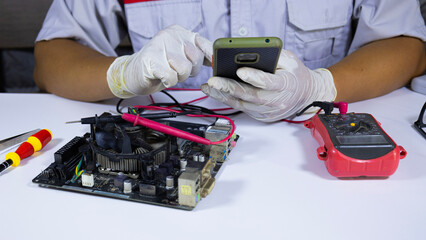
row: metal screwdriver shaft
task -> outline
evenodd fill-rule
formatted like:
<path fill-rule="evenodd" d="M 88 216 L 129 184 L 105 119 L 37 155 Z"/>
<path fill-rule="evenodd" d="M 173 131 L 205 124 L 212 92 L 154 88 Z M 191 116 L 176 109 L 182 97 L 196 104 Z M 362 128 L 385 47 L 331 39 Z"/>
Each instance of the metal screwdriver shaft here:
<path fill-rule="evenodd" d="M 13 161 L 9 159 L 5 161 L 1 164 L 0 165 L 0 172 L 1 172 L 6 169 L 13 164 Z"/>

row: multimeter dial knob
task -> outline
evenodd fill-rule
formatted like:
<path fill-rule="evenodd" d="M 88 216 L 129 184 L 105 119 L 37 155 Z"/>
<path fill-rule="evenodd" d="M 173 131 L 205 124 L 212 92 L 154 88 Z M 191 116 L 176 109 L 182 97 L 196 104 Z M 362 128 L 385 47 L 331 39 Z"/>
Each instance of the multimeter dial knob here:
<path fill-rule="evenodd" d="M 371 126 L 367 123 L 366 122 L 361 120 L 359 121 L 353 121 L 353 119 L 351 120 L 339 121 L 335 124 L 335 128 L 338 130 L 342 130 L 345 132 L 352 132 L 354 133 L 367 131 L 371 129 Z"/>
<path fill-rule="evenodd" d="M 363 121 L 359 121 L 357 125 L 356 123 L 355 129 L 352 131 L 356 133 L 357 132 L 369 131 L 371 128 L 371 126 L 367 123 Z"/>

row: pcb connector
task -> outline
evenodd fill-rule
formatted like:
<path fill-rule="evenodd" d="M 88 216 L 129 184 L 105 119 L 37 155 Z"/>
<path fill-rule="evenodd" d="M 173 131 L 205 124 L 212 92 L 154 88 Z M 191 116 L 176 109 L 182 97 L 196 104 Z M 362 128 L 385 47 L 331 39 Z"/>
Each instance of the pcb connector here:
<path fill-rule="evenodd" d="M 217 121 L 214 126 L 209 126 L 206 131 L 205 133 L 205 137 L 211 141 L 217 141 L 223 139 L 229 135 L 232 129 L 232 128 L 231 124 L 227 121 Z M 216 162 L 224 162 L 229 152 L 231 147 L 231 143 L 233 140 L 232 136 L 231 138 L 230 138 L 226 141 L 222 143 L 216 145 L 212 145 L 210 148 L 210 154 L 209 158 L 215 163 Z"/>
<path fill-rule="evenodd" d="M 87 187 L 93 187 L 94 185 L 94 178 L 93 174 L 89 173 L 84 173 L 81 175 L 82 185 L 82 186 Z"/>
<path fill-rule="evenodd" d="M 200 199 L 200 179 L 201 177 L 198 171 L 196 172 L 183 172 L 178 179 L 178 187 L 179 191 L 178 194 L 178 198 L 179 204 L 186 206 L 195 207 L 198 202 Z"/>

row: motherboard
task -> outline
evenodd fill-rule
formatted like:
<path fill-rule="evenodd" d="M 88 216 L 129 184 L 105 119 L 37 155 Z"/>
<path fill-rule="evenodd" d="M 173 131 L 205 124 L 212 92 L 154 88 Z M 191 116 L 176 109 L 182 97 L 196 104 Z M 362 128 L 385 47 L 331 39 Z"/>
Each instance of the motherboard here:
<path fill-rule="evenodd" d="M 54 162 L 33 179 L 33 182 L 43 187 L 53 188 L 127 200 L 189 210 L 193 210 L 203 197 L 204 199 L 211 192 L 215 184 L 215 177 L 227 158 L 239 137 L 236 133 L 226 141 L 216 145 L 205 145 L 165 134 L 145 127 L 123 122 L 99 123 L 90 124 L 90 131 L 83 136 L 77 136 L 62 147 L 54 154 Z M 223 139 L 230 134 L 232 127 L 228 121 L 218 118 L 213 124 L 208 125 L 193 123 L 166 120 L 158 121 L 163 124 L 215 141 Z"/>

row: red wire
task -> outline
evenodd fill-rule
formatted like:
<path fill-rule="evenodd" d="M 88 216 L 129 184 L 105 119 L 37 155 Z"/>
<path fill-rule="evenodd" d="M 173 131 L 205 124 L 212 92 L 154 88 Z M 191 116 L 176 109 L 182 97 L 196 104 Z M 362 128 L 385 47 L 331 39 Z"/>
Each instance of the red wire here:
<path fill-rule="evenodd" d="M 210 143 L 212 144 L 219 144 L 226 141 L 227 140 L 232 136 L 235 130 L 235 125 L 233 121 L 233 120 L 228 117 L 221 115 L 202 115 L 186 114 L 186 116 L 193 117 L 213 117 L 222 118 L 227 120 L 231 123 L 232 127 L 231 133 L 225 138 L 219 141 L 213 142 Z M 139 108 L 143 108 L 149 110 L 161 110 L 175 112 L 179 113 L 183 111 L 181 111 L 172 109 L 173 107 L 177 107 L 177 105 L 167 106 L 169 107 L 149 106 L 137 105 L 133 107 Z M 181 103 L 181 105 L 185 105 L 202 100 L 208 98 L 207 94 L 206 96 L 201 97 L 184 103 Z M 195 91 L 200 91 L 200 89 L 196 89 L 176 88 L 168 88 L 164 90 L 169 90 L 173 91 L 174 90 L 178 91 L 182 90 Z M 216 109 L 210 109 L 213 111 L 220 111 L 231 110 L 234 108 L 220 108 Z M 152 103 L 155 103 L 154 99 L 153 99 L 152 95 L 148 95 Z"/>
<path fill-rule="evenodd" d="M 211 109 L 209 110 L 216 111 L 222 111 L 229 110 L 233 110 L 233 108 L 220 108 L 216 109 Z"/>
<path fill-rule="evenodd" d="M 200 91 L 200 89 L 194 89 L 176 88 L 168 88 L 164 90 L 179 91 L 185 90 L 192 91 Z M 181 103 L 181 105 L 186 105 L 192 103 L 208 98 L 207 94 L 206 96 L 201 97 L 184 103 Z M 217 109 L 211 109 L 209 110 L 216 111 L 220 111 L 233 110 L 233 108 L 219 108 Z M 149 95 L 150 99 L 152 103 L 155 103 L 154 99 L 153 99 L 152 95 Z M 177 107 L 177 105 L 173 105 L 171 106 L 166 107 L 169 108 Z"/>
<path fill-rule="evenodd" d="M 152 96 L 153 95 L 149 95 L 149 97 L 151 101 L 152 104 L 156 103 L 155 102 Z"/>
<path fill-rule="evenodd" d="M 177 91 L 200 91 L 202 90 L 198 88 L 198 89 L 181 88 L 167 88 L 164 90 Z"/>
<path fill-rule="evenodd" d="M 228 117 L 221 115 L 216 115 L 212 114 L 208 115 L 202 114 L 186 114 L 186 116 L 191 117 L 211 117 L 222 118 L 227 120 L 231 123 L 232 129 L 229 135 L 225 138 L 221 140 L 215 142 L 211 142 L 211 144 L 219 144 L 228 140 L 234 133 L 235 129 L 235 125 L 233 121 L 233 120 Z M 150 106 L 136 105 L 132 107 L 139 108 L 143 108 L 147 110 L 162 110 L 180 113 L 183 111 L 156 106 Z"/>
<path fill-rule="evenodd" d="M 198 98 L 194 100 L 189 101 L 184 103 L 181 103 L 181 105 L 185 105 L 198 101 L 202 100 L 207 98 L 209 96 L 205 96 Z M 177 107 L 177 105 L 172 105 L 170 106 L 166 107 L 169 108 Z"/>
<path fill-rule="evenodd" d="M 181 103 L 181 105 L 185 105 L 198 101 L 208 98 L 207 94 L 206 96 L 201 97 L 184 103 Z"/>
<path fill-rule="evenodd" d="M 219 141 L 213 142 L 210 144 L 218 144 L 223 142 L 229 139 L 233 134 L 235 130 L 235 126 L 233 121 L 229 118 L 225 116 L 219 115 L 200 115 L 186 114 L 186 116 L 193 117 L 215 117 L 227 119 L 231 124 L 232 126 L 232 130 L 231 132 L 226 138 Z M 148 109 L 146 110 L 162 110 L 174 112 L 182 112 L 182 111 L 171 109 L 178 106 L 176 105 L 168 106 L 167 108 L 163 107 L 153 106 L 143 106 L 137 105 L 133 107 Z M 293 120 L 284 119 L 280 120 L 282 121 L 295 124 L 300 124 L 310 120 L 312 117 L 311 118 L 304 120 L 297 121 Z M 183 90 L 192 91 L 200 91 L 200 89 L 196 89 L 176 88 L 168 88 L 164 90 L 179 91 Z M 181 105 L 185 105 L 202 100 L 208 98 L 207 94 L 206 96 L 201 97 L 181 104 Z M 210 109 L 213 111 L 220 111 L 233 110 L 233 108 L 219 108 L 215 109 Z M 153 98 L 152 95 L 149 95 L 150 98 L 152 103 L 156 103 L 155 102 Z M 321 109 L 316 113 L 316 115 L 320 113 Z"/>
<path fill-rule="evenodd" d="M 133 106 L 139 108 L 144 108 L 150 110 L 161 110 L 172 111 L 172 107 L 173 108 L 178 106 L 177 105 L 173 105 L 169 106 L 166 108 L 154 106 L 144 106 L 136 105 L 138 106 Z M 299 124 L 304 123 L 312 118 L 313 117 L 310 118 L 305 120 L 297 121 L 285 119 L 280 120 L 282 121 L 295 124 Z M 201 97 L 187 102 L 181 104 L 181 105 L 185 105 L 202 100 L 208 98 L 207 94 L 206 96 Z M 168 88 L 165 90 L 187 90 L 192 91 L 201 90 L 199 89 L 194 89 L 174 88 Z M 211 109 L 209 110 L 216 111 L 220 111 L 233 110 L 233 108 L 218 108 L 216 109 Z M 149 95 L 150 98 L 152 103 L 156 103 L 155 102 L 153 98 L 152 95 Z M 173 110 L 175 112 L 180 112 L 182 111 Z M 317 115 L 321 110 L 316 113 Z"/>

